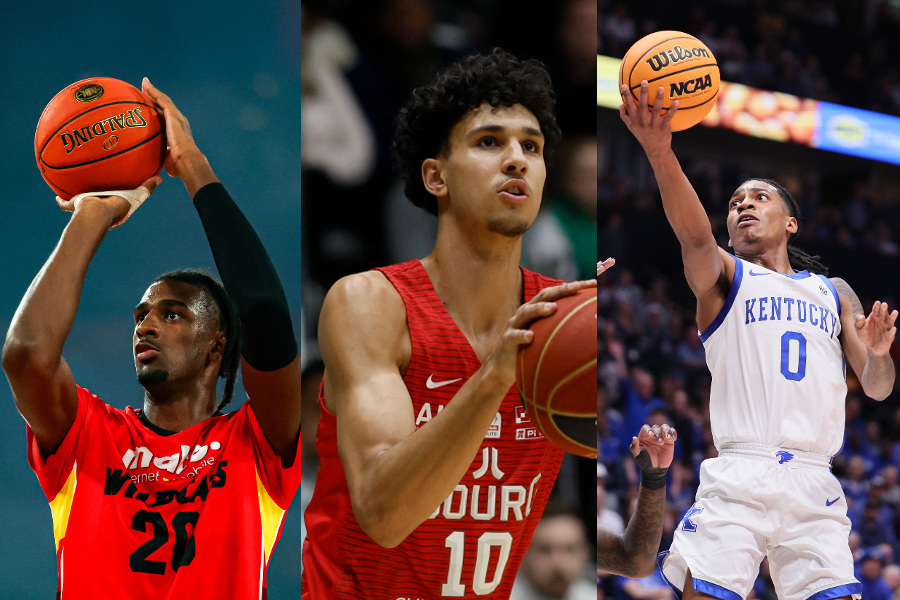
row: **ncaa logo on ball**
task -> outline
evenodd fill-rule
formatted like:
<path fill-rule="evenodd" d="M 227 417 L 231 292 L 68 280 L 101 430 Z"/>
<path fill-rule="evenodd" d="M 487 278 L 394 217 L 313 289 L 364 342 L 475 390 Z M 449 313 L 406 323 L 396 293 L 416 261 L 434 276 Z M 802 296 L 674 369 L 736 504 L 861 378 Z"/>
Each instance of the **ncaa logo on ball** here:
<path fill-rule="evenodd" d="M 97 100 L 103 95 L 104 91 L 103 87 L 101 85 L 94 83 L 81 86 L 77 89 L 74 94 L 75 99 L 80 102 L 91 102 Z"/>

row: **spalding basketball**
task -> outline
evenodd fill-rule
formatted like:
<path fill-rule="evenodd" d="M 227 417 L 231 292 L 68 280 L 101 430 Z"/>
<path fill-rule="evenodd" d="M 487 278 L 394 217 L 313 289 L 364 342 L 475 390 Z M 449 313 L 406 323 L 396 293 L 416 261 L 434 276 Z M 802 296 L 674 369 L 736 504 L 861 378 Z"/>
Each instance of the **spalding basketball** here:
<path fill-rule="evenodd" d="M 58 196 L 66 200 L 79 193 L 133 189 L 161 171 L 167 147 L 164 122 L 151 99 L 134 86 L 116 79 L 96 77 L 76 82 L 58 93 L 45 108 L 39 120 L 35 135 L 35 154 L 42 176 Z"/>
<path fill-rule="evenodd" d="M 664 88 L 663 114 L 669 110 L 675 100 L 679 101 L 678 109 L 670 124 L 672 131 L 684 130 L 700 122 L 714 106 L 720 83 L 720 75 L 715 57 L 702 41 L 685 33 L 674 31 L 661 31 L 646 36 L 634 44 L 626 54 L 620 66 L 619 85 L 627 85 L 636 105 L 639 97 L 641 81 L 648 81 L 648 101 L 652 110 L 660 86 Z"/>
<path fill-rule="evenodd" d="M 581 456 L 597 458 L 597 422 L 596 396 L 597 392 L 597 288 L 580 290 L 577 294 L 556 300 L 557 309 L 552 315 L 534 322 L 530 328 L 535 334 L 532 342 L 519 348 L 517 359 L 517 387 L 530 419 L 550 442 L 567 451 Z"/>

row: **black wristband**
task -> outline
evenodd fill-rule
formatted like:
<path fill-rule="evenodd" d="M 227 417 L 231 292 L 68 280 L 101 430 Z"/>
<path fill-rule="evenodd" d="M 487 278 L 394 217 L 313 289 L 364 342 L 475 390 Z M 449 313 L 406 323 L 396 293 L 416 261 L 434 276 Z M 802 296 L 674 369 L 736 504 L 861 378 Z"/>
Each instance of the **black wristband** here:
<path fill-rule="evenodd" d="M 280 281 L 273 265 L 257 234 L 220 182 L 213 182 L 201 188 L 194 197 L 194 204 L 204 227 L 214 259 L 223 283 L 239 314 L 242 334 L 241 355 L 254 368 L 261 371 L 272 371 L 285 367 L 296 358 L 298 351 L 287 301 Z"/>
<path fill-rule="evenodd" d="M 636 462 L 641 469 L 641 486 L 648 490 L 657 490 L 665 487 L 666 483 L 666 474 L 669 468 L 652 467 L 651 459 L 647 451 L 642 448 L 639 454 L 635 459 Z"/>

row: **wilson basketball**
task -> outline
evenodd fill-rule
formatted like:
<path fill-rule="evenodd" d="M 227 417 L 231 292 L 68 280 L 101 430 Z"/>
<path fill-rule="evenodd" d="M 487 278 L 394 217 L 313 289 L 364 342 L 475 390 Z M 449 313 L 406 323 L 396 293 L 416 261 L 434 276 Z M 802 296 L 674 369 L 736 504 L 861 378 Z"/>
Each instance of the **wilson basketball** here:
<path fill-rule="evenodd" d="M 517 387 L 529 417 L 551 443 L 571 453 L 596 459 L 597 423 L 596 395 L 597 391 L 597 288 L 590 288 L 556 301 L 557 309 L 551 316 L 535 321 L 530 328 L 535 334 L 531 344 L 519 347 L 517 359 Z"/>
<path fill-rule="evenodd" d="M 76 82 L 59 92 L 44 109 L 35 131 L 35 154 L 42 176 L 58 196 L 66 200 L 79 193 L 134 189 L 161 170 L 167 146 L 164 122 L 153 103 L 142 91 L 123 81 L 97 77 Z"/>
<path fill-rule="evenodd" d="M 648 100 L 651 110 L 657 97 L 657 90 L 661 86 L 665 89 L 662 111 L 664 115 L 675 100 L 679 101 L 678 109 L 670 125 L 672 131 L 684 130 L 700 122 L 712 109 L 719 89 L 720 77 L 716 59 L 703 42 L 685 33 L 674 31 L 662 31 L 645 36 L 630 48 L 620 65 L 619 80 L 620 85 L 627 85 L 636 105 L 639 97 L 641 81 L 648 80 Z"/>

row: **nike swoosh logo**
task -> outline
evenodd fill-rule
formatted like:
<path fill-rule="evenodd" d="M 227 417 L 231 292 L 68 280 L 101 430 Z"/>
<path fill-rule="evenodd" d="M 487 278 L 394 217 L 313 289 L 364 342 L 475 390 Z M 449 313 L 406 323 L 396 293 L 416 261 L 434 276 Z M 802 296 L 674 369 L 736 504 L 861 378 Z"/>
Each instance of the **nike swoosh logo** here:
<path fill-rule="evenodd" d="M 839 497 L 832 501 L 828 501 L 826 497 L 826 505 L 829 506 L 833 505 L 836 502 L 841 498 Z"/>
<path fill-rule="evenodd" d="M 426 387 L 429 389 L 435 389 L 457 382 L 463 380 L 460 378 L 438 382 L 433 381 L 433 376 L 430 374 L 426 382 Z"/>
<path fill-rule="evenodd" d="M 749 274 L 752 276 L 763 276 L 771 274 L 772 273 L 756 273 L 751 270 L 753 269 L 749 270 Z"/>

